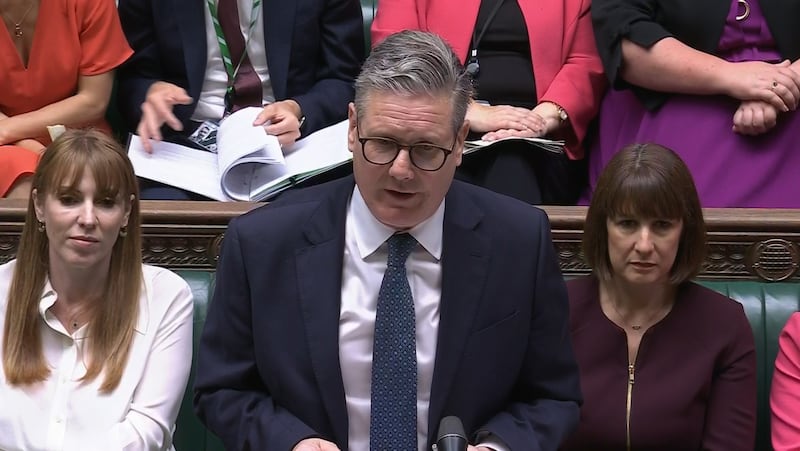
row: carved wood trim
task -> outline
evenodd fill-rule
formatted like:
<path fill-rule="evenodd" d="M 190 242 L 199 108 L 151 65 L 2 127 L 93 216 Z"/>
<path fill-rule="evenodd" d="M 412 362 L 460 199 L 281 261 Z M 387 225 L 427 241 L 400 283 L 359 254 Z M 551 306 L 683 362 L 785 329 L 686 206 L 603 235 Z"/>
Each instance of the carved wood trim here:
<path fill-rule="evenodd" d="M 708 231 L 708 249 L 703 269 L 699 277 L 703 279 L 756 279 L 764 281 L 800 281 L 800 210 L 782 209 L 710 209 L 703 209 Z M 590 270 L 583 260 L 581 250 L 582 227 L 587 207 L 541 207 L 547 212 L 550 219 L 553 238 L 559 257 L 562 271 L 568 275 L 588 274 Z"/>
<path fill-rule="evenodd" d="M 704 209 L 709 232 L 709 243 L 705 265 L 700 277 L 706 279 L 745 279 L 769 281 L 787 280 L 800 282 L 800 210 L 746 209 Z M 166 201 L 142 201 L 143 251 L 145 262 L 175 269 L 211 269 L 215 267 L 224 232 L 230 219 L 258 206 L 256 203 L 192 202 Z M 558 254 L 562 271 L 567 275 L 589 274 L 590 269 L 583 261 L 581 250 L 582 228 L 587 207 L 543 207 L 550 219 L 553 238 Z M 26 205 L 24 201 L 0 199 L 0 264 L 10 260 L 15 254 L 24 219 Z"/>
<path fill-rule="evenodd" d="M 223 236 L 228 223 L 231 219 L 259 205 L 258 203 L 194 202 L 171 201 L 142 201 L 143 260 L 147 263 L 177 269 L 213 269 L 216 265 Z M 10 260 L 15 254 L 24 221 L 26 205 L 23 201 L 0 199 L 0 264 Z"/>

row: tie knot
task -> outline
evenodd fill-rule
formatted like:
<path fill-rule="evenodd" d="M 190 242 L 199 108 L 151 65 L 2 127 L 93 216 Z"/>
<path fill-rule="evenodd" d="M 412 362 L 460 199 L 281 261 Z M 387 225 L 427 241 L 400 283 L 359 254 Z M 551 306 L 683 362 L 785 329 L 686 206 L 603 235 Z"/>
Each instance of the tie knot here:
<path fill-rule="evenodd" d="M 407 233 L 399 233 L 391 236 L 388 240 L 389 249 L 388 250 L 388 265 L 395 267 L 403 267 L 414 246 L 417 242 L 414 237 Z"/>

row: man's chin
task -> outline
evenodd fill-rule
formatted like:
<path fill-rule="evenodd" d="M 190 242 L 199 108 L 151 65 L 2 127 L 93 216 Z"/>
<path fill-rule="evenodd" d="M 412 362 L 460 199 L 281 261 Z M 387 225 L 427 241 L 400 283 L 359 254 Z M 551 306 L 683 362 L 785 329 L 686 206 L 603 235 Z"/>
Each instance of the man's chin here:
<path fill-rule="evenodd" d="M 378 220 L 385 225 L 396 230 L 406 230 L 415 226 L 424 220 L 424 218 L 420 218 L 420 211 L 418 208 L 388 207 L 385 206 L 381 208 L 380 213 L 375 215 Z"/>

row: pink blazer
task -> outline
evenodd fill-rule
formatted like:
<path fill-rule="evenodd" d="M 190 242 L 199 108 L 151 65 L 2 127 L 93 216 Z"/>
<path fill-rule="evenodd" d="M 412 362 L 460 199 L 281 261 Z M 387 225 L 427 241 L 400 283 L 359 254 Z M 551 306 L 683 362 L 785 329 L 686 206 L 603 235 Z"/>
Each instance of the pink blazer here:
<path fill-rule="evenodd" d="M 568 153 L 571 159 L 583 158 L 582 142 L 590 122 L 598 112 L 599 104 L 607 83 L 595 43 L 590 14 L 590 0 L 517 0 L 527 25 L 537 93 L 540 101 L 548 100 L 562 106 L 568 113 L 574 136 L 568 140 Z M 469 50 L 471 36 L 477 17 L 481 0 L 381 0 L 371 30 L 373 46 L 390 34 L 401 30 L 412 29 L 434 32 L 443 37 L 453 48 L 463 63 Z"/>
<path fill-rule="evenodd" d="M 779 337 L 779 349 L 775 364 L 770 396 L 771 418 L 771 432 L 772 444 L 775 451 L 786 451 L 800 449 L 800 394 L 800 313 L 794 313 L 789 319 Z"/>

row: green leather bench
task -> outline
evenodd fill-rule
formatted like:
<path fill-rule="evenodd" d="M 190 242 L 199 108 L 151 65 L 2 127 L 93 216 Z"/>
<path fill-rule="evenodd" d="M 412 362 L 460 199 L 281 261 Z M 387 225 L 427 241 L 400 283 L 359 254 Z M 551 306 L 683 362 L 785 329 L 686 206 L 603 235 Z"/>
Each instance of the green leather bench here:
<path fill-rule="evenodd" d="M 757 356 L 758 398 L 757 405 L 758 424 L 755 451 L 773 450 L 770 443 L 770 422 L 769 389 L 771 383 L 775 360 L 778 349 L 778 337 L 789 316 L 800 309 L 800 283 L 766 283 L 751 281 L 726 282 L 722 281 L 704 281 L 702 284 L 740 302 L 743 306 L 750 322 L 754 334 Z M 712 324 L 708 327 L 716 327 Z"/>
<path fill-rule="evenodd" d="M 701 281 L 702 284 L 739 301 L 744 307 L 753 329 L 758 357 L 758 427 L 756 451 L 772 450 L 769 441 L 769 386 L 771 381 L 779 334 L 788 317 L 794 312 L 800 310 L 800 283 L 773 283 L 741 280 L 743 281 Z M 192 384 L 195 368 L 193 363 L 192 370 L 192 377 L 185 393 L 178 420 L 175 435 L 175 446 L 178 451 L 207 451 L 225 450 L 218 439 L 204 428 L 192 411 Z M 214 275 L 212 271 L 202 270 L 182 270 L 177 272 L 190 284 L 195 297 L 194 325 L 195 343 L 195 353 L 205 317 L 213 286 Z M 708 327 L 716 327 L 712 323 Z"/>
<path fill-rule="evenodd" d="M 700 278 L 703 284 L 742 302 L 753 329 L 758 353 L 758 434 L 755 451 L 771 451 L 769 443 L 769 413 L 768 398 L 779 333 L 791 313 L 800 309 L 800 210 L 705 209 L 704 213 L 709 231 L 709 252 Z M 201 334 L 214 283 L 214 269 L 225 229 L 230 219 L 257 206 L 253 203 L 142 201 L 143 238 L 143 258 L 146 263 L 164 266 L 174 270 L 190 284 L 195 297 L 194 327 L 195 347 Z M 548 214 L 561 269 L 566 278 L 590 272 L 579 252 L 586 207 L 547 207 L 542 207 Z M 184 396 L 175 431 L 175 446 L 178 451 L 215 451 L 224 449 L 219 441 L 199 423 L 192 410 L 192 378 Z M 23 225 L 27 203 L 21 200 L 0 199 L 0 264 L 14 257 Z"/>
<path fill-rule="evenodd" d="M 207 307 L 212 294 L 214 275 L 214 271 L 202 270 L 180 270 L 176 272 L 184 278 L 191 287 L 194 298 L 194 311 L 193 330 L 194 336 L 193 359 L 190 379 L 185 392 L 177 421 L 174 437 L 174 445 L 177 451 L 211 451 L 215 450 L 224 451 L 225 449 L 217 437 L 203 426 L 193 411 L 193 384 L 196 367 L 196 357 L 201 333 L 206 316 Z"/>

